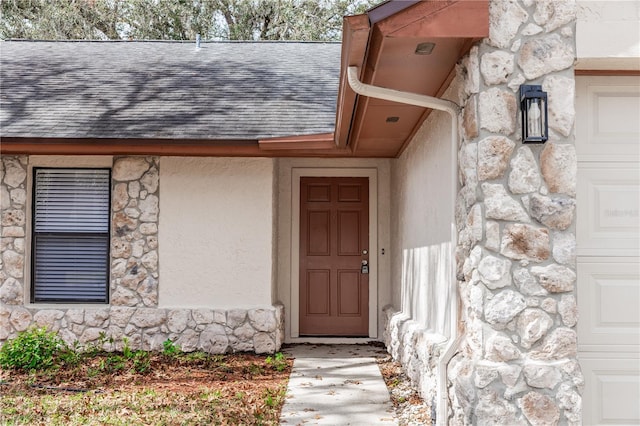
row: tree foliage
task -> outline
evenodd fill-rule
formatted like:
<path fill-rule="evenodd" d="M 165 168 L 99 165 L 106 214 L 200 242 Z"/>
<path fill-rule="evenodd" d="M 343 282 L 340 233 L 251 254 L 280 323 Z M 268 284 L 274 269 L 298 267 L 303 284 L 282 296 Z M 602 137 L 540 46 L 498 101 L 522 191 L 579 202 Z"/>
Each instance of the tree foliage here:
<path fill-rule="evenodd" d="M 200 34 L 204 39 L 225 40 L 339 40 L 341 35 L 342 17 L 349 14 L 360 13 L 373 5 L 377 0 L 143 0 L 0 0 L 0 38 L 15 38 L 61 40 L 68 39 L 86 39 L 189 40 Z"/>

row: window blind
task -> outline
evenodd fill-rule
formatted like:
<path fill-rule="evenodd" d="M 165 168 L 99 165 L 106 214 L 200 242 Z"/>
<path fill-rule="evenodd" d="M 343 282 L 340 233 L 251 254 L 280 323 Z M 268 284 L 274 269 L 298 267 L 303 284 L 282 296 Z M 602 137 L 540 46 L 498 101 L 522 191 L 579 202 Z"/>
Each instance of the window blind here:
<path fill-rule="evenodd" d="M 57 301 L 78 302 L 108 302 L 109 223 L 110 203 L 110 171 L 106 169 L 36 169 L 34 194 L 33 299 L 37 302 Z"/>

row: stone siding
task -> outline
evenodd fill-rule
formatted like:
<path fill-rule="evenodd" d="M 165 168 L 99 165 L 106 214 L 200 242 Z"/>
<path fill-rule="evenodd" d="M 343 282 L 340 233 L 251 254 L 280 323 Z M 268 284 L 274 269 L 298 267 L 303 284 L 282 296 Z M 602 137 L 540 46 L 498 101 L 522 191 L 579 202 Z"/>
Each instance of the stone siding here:
<path fill-rule="evenodd" d="M 259 353 L 273 353 L 279 349 L 283 341 L 283 306 L 248 309 L 158 309 L 159 263 L 158 249 L 159 215 L 159 157 L 122 157 L 114 159 L 112 171 L 112 199 L 110 305 L 89 307 L 81 305 L 75 308 L 63 303 L 58 310 L 50 304 L 42 308 L 23 299 L 28 293 L 26 276 L 27 226 L 27 186 L 28 156 L 3 156 L 0 162 L 0 194 L 2 225 L 0 284 L 0 343 L 33 326 L 45 326 L 57 332 L 69 345 L 79 341 L 80 345 L 103 343 L 106 350 L 120 350 L 125 337 L 132 349 L 162 350 L 162 343 L 170 338 L 184 351 L 201 350 L 212 353 L 251 351 Z"/>
<path fill-rule="evenodd" d="M 459 233 L 457 256 L 464 339 L 459 351 L 448 367 L 451 424 L 579 424 L 581 420 L 581 391 L 584 381 L 577 361 L 575 271 L 575 223 L 576 157 L 574 143 L 574 95 L 575 21 L 576 7 L 573 1 L 499 1 L 490 2 L 490 37 L 474 47 L 461 63 L 458 74 L 464 81 L 459 95 L 462 108 L 462 142 L 459 156 L 461 184 L 456 215 Z M 550 137 L 546 144 L 522 145 L 517 92 L 521 84 L 539 84 L 548 92 Z"/>

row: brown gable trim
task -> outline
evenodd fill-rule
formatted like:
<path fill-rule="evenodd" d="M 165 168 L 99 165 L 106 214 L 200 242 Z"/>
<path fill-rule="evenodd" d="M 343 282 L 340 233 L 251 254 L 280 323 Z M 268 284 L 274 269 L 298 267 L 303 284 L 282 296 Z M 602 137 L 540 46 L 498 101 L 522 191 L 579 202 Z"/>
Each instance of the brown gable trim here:
<path fill-rule="evenodd" d="M 0 140 L 0 154 L 5 155 L 146 155 L 173 156 L 202 156 L 225 157 L 320 157 L 333 158 L 352 157 L 350 150 L 338 149 L 329 137 L 323 142 L 323 135 L 317 135 L 319 147 L 309 149 L 309 145 L 292 147 L 285 149 L 262 149 L 257 141 L 218 141 L 196 140 L 157 140 L 135 139 L 99 139 L 25 138 L 5 137 Z M 327 140 L 332 147 L 326 149 Z"/>
<path fill-rule="evenodd" d="M 323 134 L 307 135 L 284 137 L 266 139 L 262 139 L 258 141 L 260 149 L 265 150 L 292 150 L 308 149 L 312 150 L 317 149 L 335 149 L 334 137 L 334 133 L 325 133 Z"/>
<path fill-rule="evenodd" d="M 576 76 L 640 76 L 640 70 L 575 70 L 574 72 Z"/>

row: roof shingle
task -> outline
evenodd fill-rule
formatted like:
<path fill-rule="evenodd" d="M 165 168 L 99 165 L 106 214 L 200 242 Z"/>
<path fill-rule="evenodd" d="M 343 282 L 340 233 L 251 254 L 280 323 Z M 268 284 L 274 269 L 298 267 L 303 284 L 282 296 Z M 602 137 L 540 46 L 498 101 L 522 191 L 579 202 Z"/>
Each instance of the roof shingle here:
<path fill-rule="evenodd" d="M 0 135 L 6 137 L 189 139 L 216 140 L 249 140 L 330 132 L 334 130 L 340 51 L 340 43 L 278 42 L 204 42 L 198 50 L 194 43 L 174 42 L 46 42 L 1 41 Z"/>

